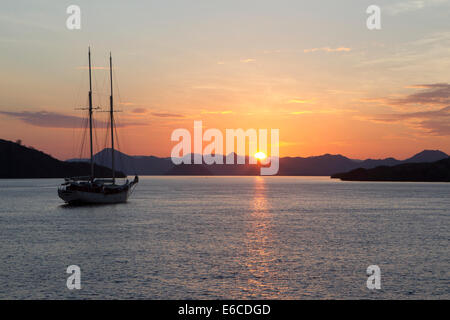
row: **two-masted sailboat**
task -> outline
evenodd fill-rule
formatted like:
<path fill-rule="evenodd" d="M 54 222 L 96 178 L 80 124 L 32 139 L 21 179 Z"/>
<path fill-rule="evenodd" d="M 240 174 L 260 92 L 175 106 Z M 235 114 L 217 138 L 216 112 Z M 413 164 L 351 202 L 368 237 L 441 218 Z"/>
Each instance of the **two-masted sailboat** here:
<path fill-rule="evenodd" d="M 116 184 L 114 140 L 114 115 L 113 92 L 112 61 L 111 53 L 109 63 L 110 69 L 110 105 L 109 114 L 111 141 L 111 164 L 112 174 L 111 178 L 95 178 L 94 166 L 93 143 L 93 116 L 92 89 L 91 66 L 91 55 L 90 48 L 88 52 L 89 66 L 89 104 L 88 111 L 89 115 L 90 159 L 90 176 L 82 177 L 76 177 L 66 178 L 64 183 L 58 188 L 58 194 L 61 199 L 68 203 L 88 203 L 92 204 L 101 203 L 117 203 L 126 202 L 129 196 L 139 180 L 136 175 L 132 182 L 127 180 L 122 184 Z"/>

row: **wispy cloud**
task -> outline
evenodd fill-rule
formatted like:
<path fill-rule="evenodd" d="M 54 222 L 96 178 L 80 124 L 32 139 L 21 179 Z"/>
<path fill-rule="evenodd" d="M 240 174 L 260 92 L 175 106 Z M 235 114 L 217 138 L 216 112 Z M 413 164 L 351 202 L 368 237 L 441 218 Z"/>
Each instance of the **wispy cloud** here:
<path fill-rule="evenodd" d="M 288 111 L 288 114 L 293 115 L 315 114 L 337 114 L 350 113 L 354 113 L 355 111 L 356 110 L 344 109 L 335 109 L 329 108 L 327 109 L 305 110 Z"/>
<path fill-rule="evenodd" d="M 234 112 L 230 110 L 216 111 L 210 111 L 204 110 L 200 112 L 202 113 L 200 114 L 231 114 Z"/>
<path fill-rule="evenodd" d="M 130 112 L 138 114 L 143 114 L 147 112 L 147 109 L 145 108 L 135 108 Z"/>
<path fill-rule="evenodd" d="M 450 135 L 450 84 L 444 83 L 436 83 L 432 84 L 422 84 L 407 86 L 407 88 L 418 89 L 422 91 L 411 94 L 401 95 L 395 98 L 383 98 L 365 99 L 365 101 L 370 102 L 382 103 L 398 109 L 396 113 L 384 114 L 378 114 L 359 117 L 364 120 L 368 120 L 373 122 L 392 123 L 403 123 L 408 126 L 421 131 L 425 134 L 444 136 Z M 403 112 L 406 106 L 410 110 L 413 108 L 419 111 L 409 112 Z"/>
<path fill-rule="evenodd" d="M 316 103 L 312 100 L 298 99 L 291 99 L 287 101 L 287 103 L 302 104 L 309 104 Z"/>
<path fill-rule="evenodd" d="M 131 102 L 119 102 L 119 105 L 126 106 L 135 106 L 138 104 Z"/>
<path fill-rule="evenodd" d="M 311 114 L 314 112 L 310 110 L 301 110 L 303 111 L 298 111 L 290 112 L 290 114 L 295 115 L 307 114 Z"/>
<path fill-rule="evenodd" d="M 413 88 L 418 89 L 423 89 L 422 91 L 408 95 L 406 97 L 395 99 L 390 99 L 390 104 L 401 105 L 413 104 L 428 105 L 445 105 L 450 104 L 450 84 L 444 83 L 436 83 L 434 84 L 423 84 L 414 86 Z"/>
<path fill-rule="evenodd" d="M 352 50 L 351 48 L 345 47 L 332 48 L 328 47 L 323 47 L 319 48 L 315 48 L 305 49 L 303 51 L 304 53 L 321 52 L 348 52 Z"/>
<path fill-rule="evenodd" d="M 158 112 L 152 112 L 151 114 L 156 117 L 167 118 L 184 118 L 185 116 L 181 114 L 172 113 Z"/>
<path fill-rule="evenodd" d="M 33 29 L 40 29 L 48 31 L 58 31 L 61 29 L 45 21 L 42 21 L 42 18 L 36 15 L 31 15 L 25 16 L 20 14 L 21 18 L 18 18 L 18 14 L 11 16 L 0 14 L 0 22 L 5 22 L 9 24 L 15 24 L 21 26 L 28 27 Z"/>
<path fill-rule="evenodd" d="M 43 111 L 33 112 L 24 111 L 20 112 L 0 111 L 0 115 L 2 115 L 13 118 L 18 119 L 26 123 L 34 126 L 50 128 L 79 128 L 81 123 L 86 119 L 81 117 L 73 116 L 59 113 Z M 120 127 L 137 126 L 145 126 L 146 123 L 122 121 L 116 125 Z M 106 122 L 96 120 L 96 126 L 100 128 L 106 128 L 107 124 Z"/>
<path fill-rule="evenodd" d="M 249 63 L 254 62 L 257 60 L 250 58 L 248 59 L 241 59 L 240 62 L 243 63 Z"/>
<path fill-rule="evenodd" d="M 388 14 L 392 15 L 396 15 L 401 14 L 407 12 L 417 11 L 423 9 L 427 7 L 439 6 L 449 4 L 449 0 L 412 0 L 408 1 L 403 1 L 390 4 L 384 8 Z"/>
<path fill-rule="evenodd" d="M 361 99 L 361 101 L 366 102 L 374 102 L 394 106 L 420 105 L 423 106 L 444 106 L 450 104 L 450 84 L 446 83 L 437 83 L 433 84 L 422 84 L 407 86 L 407 88 L 419 90 L 421 91 L 410 94 L 394 98 L 390 97 L 380 98 L 369 98 Z"/>
<path fill-rule="evenodd" d="M 386 114 L 380 114 L 374 116 L 368 119 L 375 122 L 391 123 L 396 122 L 405 122 L 411 126 L 420 129 L 426 133 L 436 135 L 442 136 L 446 136 L 450 135 L 450 106 L 447 106 L 438 110 L 417 112 L 402 113 Z"/>

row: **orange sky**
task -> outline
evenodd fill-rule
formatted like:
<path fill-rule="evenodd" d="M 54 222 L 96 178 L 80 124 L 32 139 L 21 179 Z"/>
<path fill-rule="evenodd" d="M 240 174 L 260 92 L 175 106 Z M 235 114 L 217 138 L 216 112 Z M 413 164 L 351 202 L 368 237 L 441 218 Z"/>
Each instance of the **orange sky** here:
<path fill-rule="evenodd" d="M 122 112 L 117 114 L 122 151 L 130 154 L 168 156 L 174 144 L 170 140 L 171 132 L 178 127 L 192 130 L 194 120 L 202 120 L 205 128 L 231 128 L 280 129 L 280 156 L 308 156 L 328 153 L 345 155 L 352 158 L 407 158 L 424 149 L 439 149 L 450 154 L 450 88 L 448 74 L 450 67 L 450 26 L 445 10 L 447 2 L 432 2 L 422 8 L 383 1 L 383 29 L 370 32 L 365 26 L 367 2 L 355 1 L 344 8 L 330 0 L 322 4 L 289 2 L 251 1 L 244 4 L 232 1 L 212 3 L 203 0 L 189 6 L 181 2 L 171 7 L 164 4 L 112 4 L 108 11 L 102 11 L 102 2 L 80 1 L 83 17 L 81 30 L 71 32 L 65 28 L 65 4 L 49 6 L 33 3 L 27 7 L 7 3 L 0 17 L 1 34 L 0 39 L 0 138 L 10 140 L 21 139 L 24 143 L 63 159 L 79 156 L 78 147 L 81 131 L 77 128 L 82 112 L 74 109 L 87 105 L 87 45 L 92 45 L 94 72 L 94 104 L 108 108 L 108 87 L 107 58 L 111 49 L 116 68 L 115 77 L 118 82 L 115 99 Z M 105 137 L 102 131 L 97 140 L 102 147 Z M 107 114 L 97 113 L 96 118 L 100 121 Z M 421 21 L 416 26 L 409 21 Z"/>

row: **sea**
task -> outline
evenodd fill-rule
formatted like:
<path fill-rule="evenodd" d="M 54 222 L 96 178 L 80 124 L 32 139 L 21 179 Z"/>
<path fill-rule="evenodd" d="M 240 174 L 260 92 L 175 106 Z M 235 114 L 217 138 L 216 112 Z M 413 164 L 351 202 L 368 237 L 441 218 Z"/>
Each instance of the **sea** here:
<path fill-rule="evenodd" d="M 67 206 L 56 195 L 61 179 L 0 180 L 0 299 L 450 299 L 450 183 L 343 182 L 324 177 L 204 177 L 143 176 L 127 203 L 110 205 Z M 79 266 L 80 289 L 69 289 L 68 280 L 73 274 L 69 266 Z M 373 287 L 373 267 L 378 270 L 379 289 Z"/>

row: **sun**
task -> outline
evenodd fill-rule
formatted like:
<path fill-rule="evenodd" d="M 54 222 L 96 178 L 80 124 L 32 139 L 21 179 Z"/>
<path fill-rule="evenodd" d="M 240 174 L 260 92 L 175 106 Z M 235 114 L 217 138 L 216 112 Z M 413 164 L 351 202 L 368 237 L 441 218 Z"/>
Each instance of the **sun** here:
<path fill-rule="evenodd" d="M 256 152 L 258 153 L 255 153 L 254 157 L 259 160 L 263 160 L 267 157 L 265 153 L 261 152 Z"/>

